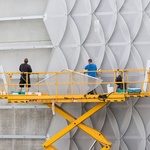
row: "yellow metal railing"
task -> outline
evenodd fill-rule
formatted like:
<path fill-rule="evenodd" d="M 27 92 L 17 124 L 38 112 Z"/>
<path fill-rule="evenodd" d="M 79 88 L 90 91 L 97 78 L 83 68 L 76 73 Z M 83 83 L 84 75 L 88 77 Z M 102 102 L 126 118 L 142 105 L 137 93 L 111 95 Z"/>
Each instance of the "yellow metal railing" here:
<path fill-rule="evenodd" d="M 132 88 L 137 87 L 141 88 L 141 91 L 144 92 L 144 84 L 148 85 L 149 88 L 149 78 L 148 70 L 143 69 L 131 70 L 127 69 L 129 70 L 103 70 L 97 71 L 98 78 L 92 78 L 87 75 L 87 72 L 79 71 L 68 71 L 66 70 L 62 72 L 35 72 L 31 73 L 30 77 L 31 79 L 31 87 L 29 91 L 28 90 L 28 82 L 24 85 L 24 89 L 23 91 L 27 93 L 35 92 L 39 92 L 43 93 L 57 96 L 60 95 L 71 95 L 82 94 L 86 94 L 99 86 L 102 86 L 104 90 L 103 93 L 109 93 L 108 89 L 108 85 L 113 88 L 113 92 L 117 92 L 117 88 L 118 84 L 119 84 L 123 85 L 120 91 L 125 92 L 130 87 Z M 0 73 L 1 76 L 0 81 L 0 94 L 12 94 L 13 91 L 19 91 L 19 80 L 21 76 L 21 72 L 7 72 L 5 73 Z M 122 77 L 122 81 L 118 82 L 116 82 L 116 77 L 120 74 Z M 23 73 L 26 74 L 26 81 L 28 81 L 28 73 Z M 98 93 L 102 93 L 102 91 L 97 90 Z M 145 79 L 145 78 L 147 74 L 147 79 Z M 150 87 L 148 90 L 149 91 Z"/>

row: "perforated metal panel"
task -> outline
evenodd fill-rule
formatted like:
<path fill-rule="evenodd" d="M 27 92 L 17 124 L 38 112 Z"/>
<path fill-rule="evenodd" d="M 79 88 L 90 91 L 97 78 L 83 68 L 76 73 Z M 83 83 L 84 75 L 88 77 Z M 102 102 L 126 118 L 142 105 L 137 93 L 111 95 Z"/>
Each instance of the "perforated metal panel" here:
<path fill-rule="evenodd" d="M 82 70 L 87 63 L 88 58 L 92 58 L 99 68 L 104 69 L 127 69 L 146 68 L 147 61 L 150 57 L 150 52 L 149 48 L 150 44 L 150 17 L 149 19 L 150 11 L 150 0 L 73 0 L 72 1 L 66 0 L 50 0 L 47 6 L 45 14 L 45 23 L 50 37 L 53 44 L 56 48 L 53 49 L 54 53 L 59 53 L 58 56 L 63 55 L 61 62 L 56 64 L 55 60 L 50 60 L 48 70 L 55 70 L 55 65 L 58 69 L 62 69 L 67 64 L 68 68 L 74 70 Z M 126 103 L 113 103 L 96 114 L 86 121 L 87 124 L 103 132 L 106 136 L 113 144 L 112 150 L 139 150 L 150 149 L 149 136 L 150 132 L 149 128 L 150 116 L 149 118 L 150 102 L 150 98 L 140 98 L 134 99 L 130 98 Z M 55 143 L 56 147 L 61 147 L 61 149 L 76 150 L 88 150 L 95 141 L 81 131 L 77 129 L 74 134 L 68 135 L 70 137 L 64 137 L 62 140 L 70 143 L 70 146 L 65 147 L 65 142 L 59 141 Z M 93 104 L 85 104 L 81 107 L 77 109 L 83 112 L 87 111 Z M 97 142 L 92 150 L 99 150 L 101 146 Z M 144 77 L 139 74 L 136 77 L 144 80 Z M 58 128 L 55 126 L 50 126 L 51 131 Z M 111 77 L 103 77 L 104 80 L 111 80 Z M 66 122 L 58 125 L 64 127 Z M 69 105 L 68 109 L 75 107 Z M 57 120 L 57 116 L 53 118 Z M 77 112 L 74 110 L 73 114 Z M 134 77 L 130 78 L 134 80 Z"/>

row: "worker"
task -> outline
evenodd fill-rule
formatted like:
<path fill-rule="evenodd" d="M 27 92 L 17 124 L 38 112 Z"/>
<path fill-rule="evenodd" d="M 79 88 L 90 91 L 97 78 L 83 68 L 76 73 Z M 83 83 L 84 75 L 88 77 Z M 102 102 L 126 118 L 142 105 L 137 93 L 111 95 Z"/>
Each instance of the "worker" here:
<path fill-rule="evenodd" d="M 117 69 L 117 74 L 115 82 L 116 82 L 117 86 L 117 90 L 126 90 L 126 83 L 124 83 L 123 79 L 124 81 L 124 79 L 122 74 L 124 73 L 118 70 L 120 69 Z"/>
<path fill-rule="evenodd" d="M 24 61 L 25 62 L 21 64 L 19 68 L 19 69 L 22 73 L 21 74 L 19 85 L 20 87 L 19 91 L 21 92 L 23 87 L 24 87 L 25 83 L 27 87 L 27 88 L 31 87 L 30 82 L 30 73 L 32 72 L 32 68 L 31 67 L 28 63 L 28 58 L 25 58 Z"/>
<path fill-rule="evenodd" d="M 116 82 L 120 82 L 118 83 L 117 84 L 117 89 L 123 89 L 123 83 L 119 83 L 122 82 L 122 76 L 120 75 L 119 74 L 116 78 Z"/>
<path fill-rule="evenodd" d="M 95 65 L 92 61 L 92 59 L 88 59 L 88 65 L 85 66 L 85 71 L 86 69 L 88 71 L 88 75 L 95 78 L 97 77 L 97 71 L 96 73 L 97 69 L 96 63 Z M 94 90 L 91 91 L 87 93 L 89 94 L 93 94 L 97 92 L 95 91 L 97 90 L 93 89 L 95 87 L 91 84 L 89 84 L 89 88 Z M 88 82 L 91 82 L 96 80 L 94 79 L 93 81 L 93 78 L 88 78 Z"/>
<path fill-rule="evenodd" d="M 94 63 L 93 65 L 92 59 L 88 59 L 88 65 L 85 66 L 85 70 L 88 70 L 88 75 L 94 77 L 96 77 L 97 72 L 96 74 L 97 67 Z M 92 71 L 93 71 L 93 72 L 92 73 Z"/>

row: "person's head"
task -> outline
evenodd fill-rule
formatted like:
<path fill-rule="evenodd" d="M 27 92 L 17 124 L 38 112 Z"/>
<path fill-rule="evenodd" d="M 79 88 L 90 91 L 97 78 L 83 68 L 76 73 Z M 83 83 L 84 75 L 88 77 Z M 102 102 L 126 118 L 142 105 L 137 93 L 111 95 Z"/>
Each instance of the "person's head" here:
<path fill-rule="evenodd" d="M 26 64 L 28 63 L 28 59 L 26 57 L 24 60 L 25 65 Z"/>
<path fill-rule="evenodd" d="M 91 64 L 92 63 L 92 59 L 88 59 L 88 63 Z"/>

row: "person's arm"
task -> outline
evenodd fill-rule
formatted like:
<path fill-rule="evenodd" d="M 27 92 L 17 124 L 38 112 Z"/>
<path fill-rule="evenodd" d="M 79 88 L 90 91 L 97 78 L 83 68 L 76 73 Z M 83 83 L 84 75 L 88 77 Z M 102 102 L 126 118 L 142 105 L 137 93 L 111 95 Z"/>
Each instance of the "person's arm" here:
<path fill-rule="evenodd" d="M 29 64 L 28 72 L 32 72 L 32 69 L 30 65 Z"/>
<path fill-rule="evenodd" d="M 86 65 L 83 71 L 84 75 L 86 72 L 87 74 L 88 68 Z"/>
<path fill-rule="evenodd" d="M 97 66 L 95 65 L 96 70 L 97 70 Z"/>
<path fill-rule="evenodd" d="M 98 77 L 97 66 L 95 64 L 96 76 L 97 77 Z"/>

